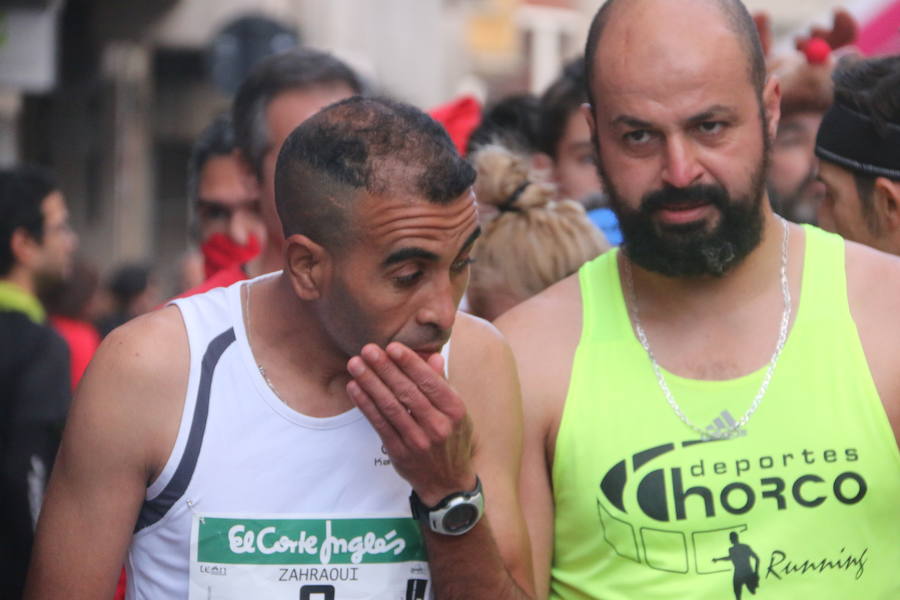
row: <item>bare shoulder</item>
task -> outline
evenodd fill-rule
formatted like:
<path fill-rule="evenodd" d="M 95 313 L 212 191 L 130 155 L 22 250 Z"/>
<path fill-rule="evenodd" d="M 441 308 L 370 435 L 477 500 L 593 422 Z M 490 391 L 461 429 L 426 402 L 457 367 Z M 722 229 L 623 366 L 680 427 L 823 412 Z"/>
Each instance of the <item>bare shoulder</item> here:
<path fill-rule="evenodd" d="M 189 364 L 189 353 L 187 337 L 180 312 L 176 307 L 171 306 L 136 318 L 111 332 L 102 342 L 87 372 L 86 384 L 94 391 L 99 387 L 116 389 L 120 386 L 128 390 L 128 395 L 120 399 L 124 402 L 138 402 L 148 395 L 164 397 L 166 391 L 177 389 L 180 379 L 186 380 Z"/>
<path fill-rule="evenodd" d="M 578 275 L 573 275 L 508 311 L 495 322 L 497 326 L 509 342 L 515 357 L 522 378 L 523 392 L 526 398 L 533 389 L 556 396 L 565 392 L 573 356 L 581 334 L 582 322 L 582 305 Z"/>
<path fill-rule="evenodd" d="M 900 335 L 900 258 L 851 242 L 846 242 L 846 266 L 849 304 L 872 376 L 896 436 L 900 441 L 900 358 L 896 351 L 896 341 Z"/>
<path fill-rule="evenodd" d="M 459 312 L 454 325 L 451 345 L 452 361 L 474 362 L 502 352 L 508 347 L 506 340 L 494 325 L 483 319 L 467 313 Z"/>
<path fill-rule="evenodd" d="M 581 332 L 582 310 L 579 281 L 577 275 L 572 275 L 513 308 L 497 319 L 495 323 L 509 342 L 520 366 L 531 366 L 534 361 L 552 360 L 574 350 Z"/>
<path fill-rule="evenodd" d="M 71 423 L 76 428 L 101 418 L 110 426 L 104 427 L 111 438 L 119 438 L 142 452 L 141 460 L 151 472 L 162 466 L 175 440 L 187 387 L 189 356 L 187 336 L 179 310 L 175 307 L 167 307 L 135 319 L 116 329 L 103 340 L 83 379 L 73 405 Z"/>
<path fill-rule="evenodd" d="M 454 327 L 450 350 L 449 371 L 450 381 L 462 394 L 465 399 L 475 401 L 477 405 L 470 403 L 469 410 L 475 414 L 485 411 L 507 410 L 519 404 L 518 380 L 514 361 L 508 344 L 497 328 L 483 319 L 464 313 L 459 313 Z M 486 402 L 476 401 L 482 397 Z"/>
<path fill-rule="evenodd" d="M 896 341 L 900 328 L 900 320 L 897 315 L 900 311 L 900 257 L 891 255 L 851 242 L 846 242 L 846 264 L 848 295 L 851 311 L 866 345 L 866 338 L 876 339 L 884 335 Z"/>
<path fill-rule="evenodd" d="M 846 266 L 851 305 L 870 306 L 876 310 L 880 307 L 892 312 L 891 320 L 900 324 L 900 320 L 893 318 L 900 307 L 900 297 L 896 296 L 900 288 L 900 257 L 885 253 L 863 245 L 847 241 L 846 246 Z"/>
<path fill-rule="evenodd" d="M 103 341 L 98 351 L 96 360 L 115 365 L 125 369 L 134 369 L 138 372 L 144 371 L 151 376 L 160 367 L 169 368 L 173 364 L 171 353 L 182 350 L 187 354 L 187 339 L 180 311 L 174 306 L 169 306 L 138 317 L 112 331 Z"/>

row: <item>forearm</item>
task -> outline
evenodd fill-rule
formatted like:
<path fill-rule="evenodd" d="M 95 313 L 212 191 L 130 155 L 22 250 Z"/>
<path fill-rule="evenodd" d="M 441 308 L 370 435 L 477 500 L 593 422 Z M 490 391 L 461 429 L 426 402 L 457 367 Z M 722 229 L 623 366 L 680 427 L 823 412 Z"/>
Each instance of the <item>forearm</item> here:
<path fill-rule="evenodd" d="M 503 559 L 486 518 L 482 519 L 472 530 L 460 536 L 441 535 L 423 528 L 436 600 L 517 600 L 533 600 L 532 581 L 518 582 Z"/>

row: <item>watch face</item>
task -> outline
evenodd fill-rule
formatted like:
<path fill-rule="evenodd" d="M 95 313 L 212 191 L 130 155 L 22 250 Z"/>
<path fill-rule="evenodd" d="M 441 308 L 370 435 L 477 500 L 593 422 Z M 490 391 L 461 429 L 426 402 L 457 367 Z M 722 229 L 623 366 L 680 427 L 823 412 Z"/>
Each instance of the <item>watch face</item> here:
<path fill-rule="evenodd" d="M 476 507 L 469 504 L 461 504 L 451 508 L 444 516 L 442 520 L 442 524 L 445 529 L 450 532 L 457 532 L 463 530 L 472 525 L 478 517 L 478 511 Z"/>

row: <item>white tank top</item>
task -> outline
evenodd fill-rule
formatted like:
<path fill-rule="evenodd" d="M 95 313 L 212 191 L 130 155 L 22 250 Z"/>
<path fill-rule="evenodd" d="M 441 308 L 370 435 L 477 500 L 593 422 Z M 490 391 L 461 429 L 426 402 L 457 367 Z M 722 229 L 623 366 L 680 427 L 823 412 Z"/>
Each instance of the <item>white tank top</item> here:
<path fill-rule="evenodd" d="M 128 599 L 246 599 L 341 600 L 373 598 L 417 600 L 432 597 L 423 539 L 409 508 L 410 485 L 395 472 L 376 432 L 357 408 L 330 418 L 311 418 L 289 408 L 272 392 L 258 369 L 247 340 L 242 314 L 241 283 L 175 302 L 182 313 L 188 336 L 191 362 L 187 393 L 177 441 L 159 477 L 148 487 L 127 558 Z"/>

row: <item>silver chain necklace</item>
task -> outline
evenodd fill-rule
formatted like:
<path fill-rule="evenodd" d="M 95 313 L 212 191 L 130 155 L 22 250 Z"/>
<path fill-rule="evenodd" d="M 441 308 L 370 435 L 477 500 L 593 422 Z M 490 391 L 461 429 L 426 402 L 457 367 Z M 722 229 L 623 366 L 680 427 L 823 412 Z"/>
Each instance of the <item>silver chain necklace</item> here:
<path fill-rule="evenodd" d="M 735 436 L 748 422 L 759 406 L 766 393 L 774 372 L 776 364 L 786 342 L 791 313 L 791 297 L 787 277 L 789 229 L 787 222 L 779 216 L 783 229 L 783 234 L 780 273 L 784 310 L 782 315 L 778 340 L 761 385 L 752 403 L 742 417 L 735 423 L 717 433 L 711 433 L 693 423 L 685 414 L 675 399 L 668 385 L 651 348 L 645 331 L 640 321 L 637 300 L 630 263 L 626 257 L 623 261 L 630 312 L 638 339 L 649 358 L 659 386 L 666 400 L 678 418 L 691 429 L 707 439 L 725 439 Z"/>
<path fill-rule="evenodd" d="M 250 308 L 251 288 L 253 284 L 252 280 L 243 286 L 246 291 L 246 303 L 244 307 L 246 314 L 246 332 L 248 347 L 250 344 L 251 317 Z M 274 396 L 284 404 L 287 404 L 281 397 L 273 384 L 267 375 L 261 364 L 257 360 L 256 364 L 258 371 Z M 253 360 L 256 360 L 255 355 Z M 251 349 L 251 356 L 252 354 L 252 347 Z"/>

